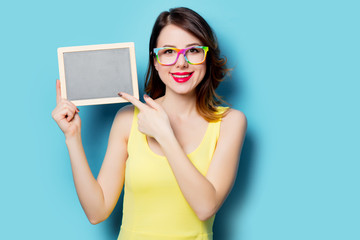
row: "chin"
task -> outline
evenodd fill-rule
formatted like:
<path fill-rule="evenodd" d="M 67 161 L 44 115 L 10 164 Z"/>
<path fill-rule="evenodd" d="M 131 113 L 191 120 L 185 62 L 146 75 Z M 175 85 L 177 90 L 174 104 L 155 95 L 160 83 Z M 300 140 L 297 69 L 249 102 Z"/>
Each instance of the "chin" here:
<path fill-rule="evenodd" d="M 190 87 L 182 87 L 168 88 L 170 91 L 180 95 L 192 95 L 196 93 L 196 86 L 192 87 L 188 86 Z"/>

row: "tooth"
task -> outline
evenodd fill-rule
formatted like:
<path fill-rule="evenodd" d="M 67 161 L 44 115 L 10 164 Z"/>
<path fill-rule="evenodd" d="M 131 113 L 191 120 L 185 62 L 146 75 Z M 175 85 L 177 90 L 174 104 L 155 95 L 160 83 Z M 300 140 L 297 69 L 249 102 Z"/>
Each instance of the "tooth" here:
<path fill-rule="evenodd" d="M 190 76 L 190 74 L 186 74 L 188 75 L 174 75 L 175 77 L 180 78 L 185 78 Z"/>

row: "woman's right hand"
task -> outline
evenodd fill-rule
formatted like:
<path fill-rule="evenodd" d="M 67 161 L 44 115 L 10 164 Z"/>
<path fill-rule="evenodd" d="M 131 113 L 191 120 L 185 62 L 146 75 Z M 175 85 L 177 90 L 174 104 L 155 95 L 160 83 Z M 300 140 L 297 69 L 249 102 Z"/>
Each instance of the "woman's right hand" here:
<path fill-rule="evenodd" d="M 65 99 L 61 98 L 61 93 L 60 82 L 58 79 L 56 82 L 56 97 L 57 105 L 55 109 L 54 109 L 52 113 L 52 117 L 56 122 L 60 128 L 63 132 L 66 138 L 74 136 L 78 134 L 80 135 L 81 129 L 81 122 L 78 112 L 79 114 L 79 109 L 71 102 Z"/>

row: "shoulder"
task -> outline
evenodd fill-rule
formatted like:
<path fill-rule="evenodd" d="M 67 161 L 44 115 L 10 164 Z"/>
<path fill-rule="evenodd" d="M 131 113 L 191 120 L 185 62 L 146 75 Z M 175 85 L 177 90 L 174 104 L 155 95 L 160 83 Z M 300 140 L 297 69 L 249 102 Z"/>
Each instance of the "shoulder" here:
<path fill-rule="evenodd" d="M 244 113 L 238 110 L 230 108 L 227 108 L 228 110 L 226 114 L 223 118 L 222 121 L 225 122 L 230 122 L 234 121 L 236 122 L 240 121 L 244 123 L 247 123 L 247 119 Z"/>
<path fill-rule="evenodd" d="M 121 119 L 129 121 L 129 120 L 131 121 L 133 117 L 135 107 L 131 104 L 129 104 L 119 109 L 115 117 L 115 119 Z"/>
<path fill-rule="evenodd" d="M 244 113 L 238 110 L 230 108 L 228 108 L 228 110 L 226 114 L 222 119 L 221 126 L 221 132 L 225 132 L 229 134 L 239 132 L 237 133 L 242 133 L 244 134 L 247 128 L 247 119 Z"/>
<path fill-rule="evenodd" d="M 133 105 L 129 104 L 130 105 L 127 105 L 118 110 L 118 111 L 113 122 L 112 130 L 119 133 L 120 134 L 127 139 L 130 134 L 132 123 L 133 122 L 134 110 L 135 109 Z"/>

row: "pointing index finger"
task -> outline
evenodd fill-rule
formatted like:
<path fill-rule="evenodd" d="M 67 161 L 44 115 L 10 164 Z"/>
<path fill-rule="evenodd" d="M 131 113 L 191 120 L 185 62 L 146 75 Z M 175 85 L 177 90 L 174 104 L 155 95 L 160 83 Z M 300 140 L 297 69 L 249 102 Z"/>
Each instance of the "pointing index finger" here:
<path fill-rule="evenodd" d="M 138 108 L 140 111 L 143 110 L 147 107 L 146 104 L 142 103 L 142 102 L 133 96 L 123 92 L 119 92 L 118 95 L 124 99 L 128 101 Z"/>

